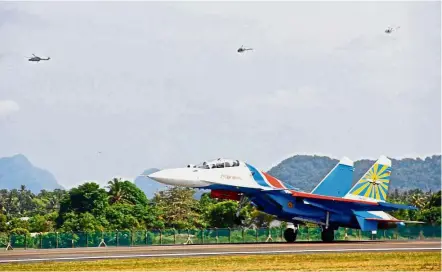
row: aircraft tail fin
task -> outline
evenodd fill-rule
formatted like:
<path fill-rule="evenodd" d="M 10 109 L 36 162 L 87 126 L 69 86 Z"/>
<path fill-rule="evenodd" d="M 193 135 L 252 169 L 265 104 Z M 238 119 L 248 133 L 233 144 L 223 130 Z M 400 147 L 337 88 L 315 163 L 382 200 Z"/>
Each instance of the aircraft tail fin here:
<path fill-rule="evenodd" d="M 349 191 L 344 198 L 347 198 L 380 202 L 384 202 L 386 201 L 389 188 L 391 171 L 391 160 L 386 157 L 382 155 L 374 164 Z"/>
<path fill-rule="evenodd" d="M 340 161 L 322 180 L 312 191 L 311 193 L 321 195 L 339 197 L 343 197 L 348 192 L 348 188 L 350 188 L 352 183 L 353 173 L 354 169 L 353 165 L 353 161 L 346 157 L 343 157 Z"/>

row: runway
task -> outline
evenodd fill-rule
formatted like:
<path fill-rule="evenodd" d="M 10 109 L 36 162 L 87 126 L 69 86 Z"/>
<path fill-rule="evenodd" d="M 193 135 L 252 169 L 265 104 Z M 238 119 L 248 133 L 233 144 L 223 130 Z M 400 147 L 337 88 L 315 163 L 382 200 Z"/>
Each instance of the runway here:
<path fill-rule="evenodd" d="M 178 257 L 232 255 L 263 254 L 297 254 L 314 253 L 318 254 L 323 253 L 368 252 L 403 251 L 441 251 L 441 240 L 419 240 L 417 241 L 344 241 L 330 243 L 313 242 L 283 243 L 238 244 L 185 245 L 159 246 L 123 247 L 87 248 L 47 249 L 39 249 L 4 251 L 0 253 L 0 263 L 34 262 L 45 261 L 69 261 L 130 258 Z"/>

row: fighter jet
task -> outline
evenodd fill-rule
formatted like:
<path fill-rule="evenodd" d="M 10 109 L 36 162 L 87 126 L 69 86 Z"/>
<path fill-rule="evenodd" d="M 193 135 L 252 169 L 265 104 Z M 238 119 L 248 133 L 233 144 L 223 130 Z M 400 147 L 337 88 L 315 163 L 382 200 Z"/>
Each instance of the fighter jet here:
<path fill-rule="evenodd" d="M 188 187 L 211 190 L 211 198 L 227 199 L 239 201 L 239 208 L 236 217 L 245 204 L 250 203 L 259 210 L 271 215 L 275 215 L 279 220 L 294 224 L 292 228 L 287 228 L 284 232 L 284 237 L 287 242 L 295 242 L 300 224 L 310 223 L 317 224 L 322 230 L 321 239 L 326 242 L 334 241 L 334 231 L 341 227 L 360 229 L 364 231 L 372 231 L 393 228 L 399 224 L 420 222 L 399 220 L 386 213 L 386 211 L 407 210 L 417 210 L 416 207 L 386 202 L 391 172 L 391 160 L 382 155 L 376 162 L 359 180 L 353 187 L 351 187 L 354 169 L 352 160 L 344 157 L 322 180 L 311 192 L 305 192 L 279 180 L 247 163 L 238 160 L 220 159 L 204 162 L 198 165 L 188 165 L 182 168 L 166 169 L 147 175 L 149 178 L 168 185 Z"/>
<path fill-rule="evenodd" d="M 250 51 L 254 49 L 252 48 L 244 48 L 243 45 L 237 50 L 238 53 L 242 53 L 246 51 L 250 50 Z"/>
<path fill-rule="evenodd" d="M 31 54 L 34 56 L 32 57 L 27 57 L 29 58 L 28 61 L 33 61 L 37 62 L 45 60 L 50 60 L 50 57 L 46 58 L 41 58 L 35 55 L 35 54 Z"/>

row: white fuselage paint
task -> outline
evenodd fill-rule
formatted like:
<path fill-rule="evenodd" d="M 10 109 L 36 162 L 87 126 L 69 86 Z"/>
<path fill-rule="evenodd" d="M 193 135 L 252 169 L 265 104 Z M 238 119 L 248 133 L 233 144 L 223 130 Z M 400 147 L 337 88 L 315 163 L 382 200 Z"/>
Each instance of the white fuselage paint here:
<path fill-rule="evenodd" d="M 186 168 L 175 168 L 162 170 L 149 175 L 147 176 L 159 182 L 168 185 L 201 188 L 211 185 L 223 185 L 237 187 L 235 186 L 260 189 L 265 189 L 270 187 L 260 186 L 254 179 L 248 167 L 243 162 L 238 166 L 233 167 L 215 168 L 206 169 L 202 168 L 194 168 L 190 167 Z"/>

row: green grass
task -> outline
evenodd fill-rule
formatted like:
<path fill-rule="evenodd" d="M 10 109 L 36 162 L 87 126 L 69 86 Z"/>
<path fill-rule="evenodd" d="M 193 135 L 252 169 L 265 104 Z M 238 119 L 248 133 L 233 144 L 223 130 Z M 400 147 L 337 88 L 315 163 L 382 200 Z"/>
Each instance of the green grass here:
<path fill-rule="evenodd" d="M 82 261 L 72 262 L 47 262 L 22 264 L 18 263 L 1 265 L 0 270 L 5 271 L 266 271 L 276 271 L 303 270 L 316 271 L 320 270 L 349 271 L 441 271 L 441 252 L 384 252 L 380 253 L 304 254 L 288 255 L 258 255 L 236 256 L 202 257 L 174 258 L 119 259 L 115 260 Z"/>

